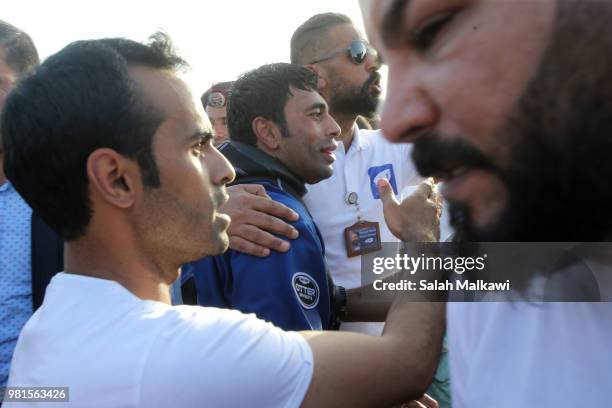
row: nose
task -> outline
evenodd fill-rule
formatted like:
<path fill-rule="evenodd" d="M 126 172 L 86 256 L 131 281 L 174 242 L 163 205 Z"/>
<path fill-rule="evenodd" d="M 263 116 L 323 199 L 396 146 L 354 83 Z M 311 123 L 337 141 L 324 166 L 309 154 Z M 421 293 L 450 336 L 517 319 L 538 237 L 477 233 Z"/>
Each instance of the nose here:
<path fill-rule="evenodd" d="M 378 54 L 375 49 L 368 49 L 368 51 L 366 55 L 366 58 L 364 62 L 366 71 L 370 72 L 374 72 L 379 70 L 382 64 Z"/>
<path fill-rule="evenodd" d="M 210 154 L 209 169 L 209 173 L 212 185 L 225 185 L 234 181 L 236 175 L 233 167 L 225 157 L 221 154 L 217 148 L 213 148 Z"/>
<path fill-rule="evenodd" d="M 333 118 L 332 116 L 327 113 L 326 113 L 328 120 L 327 129 L 327 134 L 329 138 L 338 138 L 341 132 L 341 129 L 338 124 Z"/>
<path fill-rule="evenodd" d="M 389 73 L 387 91 L 387 95 L 381 115 L 381 130 L 387 139 L 393 142 L 404 142 L 411 143 L 425 130 L 435 127 L 439 119 L 439 110 L 424 88 L 415 81 L 415 74 L 394 70 L 389 65 Z"/>

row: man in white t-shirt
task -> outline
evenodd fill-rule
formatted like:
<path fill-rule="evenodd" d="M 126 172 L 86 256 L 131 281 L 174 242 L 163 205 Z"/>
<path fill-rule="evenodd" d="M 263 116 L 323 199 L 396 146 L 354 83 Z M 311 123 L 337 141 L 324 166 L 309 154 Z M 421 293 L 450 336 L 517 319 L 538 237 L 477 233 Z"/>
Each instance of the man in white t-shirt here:
<path fill-rule="evenodd" d="M 223 407 L 253 405 L 268 407 L 389 406 L 421 397 L 433 374 L 441 343 L 429 339 L 442 337 L 444 308 L 440 305 L 421 302 L 409 303 L 402 295 L 389 309 L 385 334 L 378 338 L 346 333 L 319 332 L 289 333 L 239 312 L 191 306 L 170 307 L 169 287 L 177 278 L 181 264 L 224 251 L 229 243 L 226 232 L 230 219 L 218 209 L 226 200 L 225 184 L 235 179 L 231 166 L 212 145 L 212 135 L 184 82 L 175 73 L 184 62 L 174 54 L 169 37 L 158 32 L 146 46 L 123 38 L 75 42 L 48 58 L 35 73 L 22 81 L 8 97 L 2 119 L 6 174 L 20 194 L 65 241 L 65 271 L 52 279 L 43 303 L 25 325 L 15 349 L 8 384 L 9 388 L 3 406 L 19 406 L 12 402 L 34 397 L 38 406 L 105 407 Z M 68 389 L 36 393 L 31 387 L 64 387 Z M 415 331 L 422 318 L 433 324 Z M 54 402 L 61 397 L 68 403 Z"/>
<path fill-rule="evenodd" d="M 389 88 L 380 126 L 389 141 L 413 143 L 413 159 L 421 175 L 438 177 L 445 183 L 442 192 L 450 207 L 458 238 L 469 241 L 582 242 L 610 241 L 612 221 L 609 215 L 612 193 L 610 152 L 612 148 L 612 82 L 609 75 L 612 70 L 612 1 L 556 0 L 526 1 L 405 1 L 363 0 L 362 7 L 370 39 L 389 66 Z M 516 300 L 509 303 L 449 303 L 447 311 L 453 406 L 460 408 L 610 406 L 612 323 L 612 303 L 554 303 L 522 302 Z M 560 276 L 572 267 L 572 261 L 557 270 Z M 533 273 L 531 282 L 538 282 L 543 275 Z"/>

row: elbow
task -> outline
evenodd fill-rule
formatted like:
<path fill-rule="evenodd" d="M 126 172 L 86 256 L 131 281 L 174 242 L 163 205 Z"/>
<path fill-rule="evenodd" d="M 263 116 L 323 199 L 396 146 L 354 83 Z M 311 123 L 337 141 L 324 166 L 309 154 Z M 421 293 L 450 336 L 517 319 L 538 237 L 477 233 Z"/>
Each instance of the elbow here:
<path fill-rule="evenodd" d="M 410 367 L 406 367 L 404 373 L 405 382 L 406 386 L 404 400 L 407 401 L 421 398 L 429 388 L 433 381 L 435 373 L 437 369 L 438 358 L 431 356 L 429 358 L 425 357 L 420 358 L 416 364 L 412 364 Z"/>
<path fill-rule="evenodd" d="M 414 399 L 418 399 L 426 393 L 433 381 L 435 370 L 432 372 L 424 372 L 419 374 L 415 376 L 415 379 L 413 393 L 415 395 Z"/>

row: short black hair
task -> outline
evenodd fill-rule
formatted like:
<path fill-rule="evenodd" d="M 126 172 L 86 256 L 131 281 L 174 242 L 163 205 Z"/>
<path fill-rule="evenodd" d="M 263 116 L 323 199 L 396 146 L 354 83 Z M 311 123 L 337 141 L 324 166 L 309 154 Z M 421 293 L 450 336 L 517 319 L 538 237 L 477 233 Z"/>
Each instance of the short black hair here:
<path fill-rule="evenodd" d="M 91 208 L 86 163 L 90 154 L 95 150 L 103 147 L 110 148 L 138 163 L 144 185 L 148 188 L 160 187 L 160 180 L 152 149 L 153 135 L 164 118 L 159 108 L 145 97 L 144 90 L 131 79 L 128 70 L 129 66 L 140 65 L 162 70 L 178 69 L 186 63 L 174 53 L 169 37 L 163 33 L 155 33 L 147 45 L 120 38 L 82 41 L 72 43 L 48 59 L 30 75 L 25 77 L 7 97 L 0 126 L 3 137 L 5 170 L 7 177 L 34 211 L 38 212 L 46 223 L 66 241 L 77 239 L 84 234 L 91 218 Z"/>
<path fill-rule="evenodd" d="M 327 42 L 327 34 L 329 29 L 337 25 L 346 24 L 353 24 L 349 17 L 343 14 L 335 13 L 330 12 L 314 15 L 296 29 L 290 41 L 290 59 L 292 63 L 303 65 L 307 64 L 318 57 L 320 50 L 324 49 Z"/>
<path fill-rule="evenodd" d="M 240 76 L 233 86 L 227 109 L 227 120 L 230 139 L 239 141 L 256 146 L 257 138 L 252 129 L 253 120 L 259 116 L 277 123 L 284 135 L 287 136 L 287 127 L 284 109 L 289 98 L 292 94 L 290 87 L 306 91 L 318 91 L 316 74 L 302 66 L 284 63 L 276 63 L 262 66 Z"/>
<path fill-rule="evenodd" d="M 36 67 L 39 63 L 39 56 L 35 46 L 30 36 L 20 29 L 4 21 L 0 20 L 0 47 L 4 53 L 5 62 L 8 67 L 15 72 L 16 76 L 21 76 Z"/>

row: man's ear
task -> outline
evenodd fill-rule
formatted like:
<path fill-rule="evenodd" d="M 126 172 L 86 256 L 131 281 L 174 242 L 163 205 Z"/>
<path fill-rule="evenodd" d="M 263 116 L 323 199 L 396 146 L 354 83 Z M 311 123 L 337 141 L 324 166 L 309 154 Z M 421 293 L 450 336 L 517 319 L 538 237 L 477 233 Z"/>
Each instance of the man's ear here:
<path fill-rule="evenodd" d="M 279 148 L 281 139 L 283 137 L 279 127 L 272 121 L 261 117 L 256 117 L 252 123 L 252 129 L 257 138 L 258 143 L 259 143 L 264 147 L 270 150 L 275 150 Z"/>
<path fill-rule="evenodd" d="M 128 159 L 114 150 L 109 148 L 100 148 L 90 154 L 87 161 L 87 173 L 90 184 L 91 194 L 96 195 L 100 197 L 109 204 L 121 208 L 128 208 L 134 204 L 135 200 L 137 185 L 141 184 L 137 163 Z"/>
<path fill-rule="evenodd" d="M 327 75 L 324 69 L 323 69 L 319 66 L 315 64 L 309 64 L 304 66 L 311 71 L 316 74 L 318 79 L 317 84 L 319 91 L 323 90 L 327 87 L 329 82 L 327 78 Z"/>

